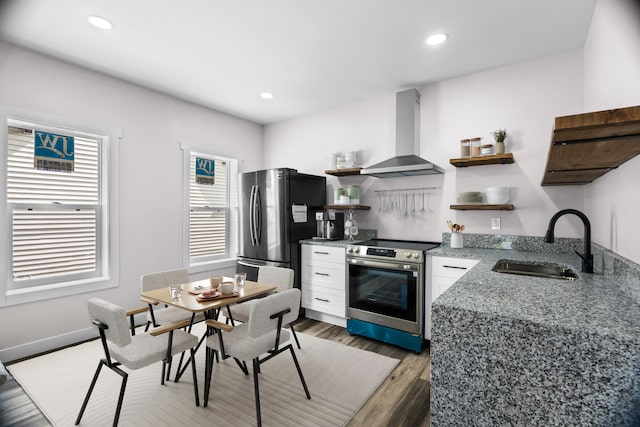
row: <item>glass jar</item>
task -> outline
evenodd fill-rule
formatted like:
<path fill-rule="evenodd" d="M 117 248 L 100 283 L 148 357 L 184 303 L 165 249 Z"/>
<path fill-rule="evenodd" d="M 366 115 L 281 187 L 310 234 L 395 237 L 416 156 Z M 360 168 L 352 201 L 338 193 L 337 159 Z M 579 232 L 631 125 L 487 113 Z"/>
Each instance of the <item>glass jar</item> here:
<path fill-rule="evenodd" d="M 470 150 L 471 156 L 477 156 L 481 155 L 481 138 L 471 138 L 470 141 Z"/>
<path fill-rule="evenodd" d="M 461 145 L 460 148 L 460 156 L 463 157 L 469 157 L 470 155 L 470 140 L 468 139 L 463 139 L 459 141 Z"/>
<path fill-rule="evenodd" d="M 493 145 L 491 144 L 483 144 L 482 146 L 481 144 L 480 153 L 482 155 L 489 155 L 493 154 Z"/>

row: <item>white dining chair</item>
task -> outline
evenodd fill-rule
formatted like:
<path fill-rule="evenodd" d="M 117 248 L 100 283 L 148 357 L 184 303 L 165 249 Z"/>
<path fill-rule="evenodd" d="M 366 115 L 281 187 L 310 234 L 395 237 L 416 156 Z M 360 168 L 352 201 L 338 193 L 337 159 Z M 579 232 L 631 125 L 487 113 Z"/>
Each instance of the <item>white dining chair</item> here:
<path fill-rule="evenodd" d="M 260 266 L 258 272 L 257 282 L 263 284 L 277 286 L 276 292 L 281 292 L 293 288 L 294 280 L 294 270 L 288 268 L 268 266 Z M 230 316 L 233 321 L 247 322 L 249 317 L 250 307 L 258 300 L 252 299 L 229 307 Z M 301 348 L 292 323 L 288 325 L 295 339 L 297 347 Z"/>
<path fill-rule="evenodd" d="M 142 300 L 148 304 L 149 310 L 145 332 L 152 326 L 156 327 L 168 324 L 172 324 L 184 320 L 190 320 L 192 325 L 205 319 L 203 313 L 197 314 L 172 306 L 161 305 L 156 301 L 146 299 L 142 296 Z M 142 292 L 163 288 L 178 284 L 185 284 L 189 282 L 188 269 L 175 269 L 165 271 L 145 274 L 141 276 L 140 283 Z"/>
<path fill-rule="evenodd" d="M 165 369 L 171 365 L 172 356 L 190 349 L 195 402 L 199 407 L 199 394 L 198 390 L 194 348 L 199 344 L 197 337 L 180 329 L 189 324 L 187 320 L 153 329 L 148 333 L 131 336 L 128 329 L 127 314 L 123 308 L 99 298 L 93 298 L 88 301 L 88 308 L 90 320 L 99 333 L 105 357 L 100 360 L 74 425 L 80 423 L 102 368 L 105 366 L 122 377 L 122 381 L 114 418 L 113 427 L 117 426 L 119 419 L 128 377 L 128 373 L 121 369 L 121 365 L 129 369 L 134 370 L 162 361 L 161 385 L 165 384 Z"/>
<path fill-rule="evenodd" d="M 214 356 L 219 355 L 224 359 L 232 356 L 245 374 L 249 375 L 246 362 L 252 360 L 257 425 L 262 426 L 259 386 L 260 365 L 265 362 L 288 350 L 292 357 L 307 398 L 311 399 L 301 368 L 292 345 L 280 345 L 289 339 L 289 332 L 281 327 L 295 320 L 299 314 L 301 291 L 295 288 L 272 294 L 257 300 L 251 305 L 248 322 L 237 326 L 233 326 L 211 319 L 206 320 L 206 325 L 217 333 L 209 334 L 206 342 L 207 348 L 206 354 L 204 407 L 208 405 Z"/>

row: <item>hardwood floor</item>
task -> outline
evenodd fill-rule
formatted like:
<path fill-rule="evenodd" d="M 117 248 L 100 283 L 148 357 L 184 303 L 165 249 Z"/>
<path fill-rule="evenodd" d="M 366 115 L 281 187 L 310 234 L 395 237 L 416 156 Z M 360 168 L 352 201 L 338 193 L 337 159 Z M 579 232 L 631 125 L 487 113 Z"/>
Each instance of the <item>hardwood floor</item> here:
<path fill-rule="evenodd" d="M 344 328 L 309 319 L 305 319 L 294 326 L 296 330 L 304 333 L 395 358 L 401 361 L 394 370 L 347 425 L 349 427 L 395 426 L 400 427 L 415 427 L 430 426 L 430 407 L 429 403 L 430 389 L 430 364 L 429 349 L 425 348 L 420 354 L 416 354 L 412 351 L 383 343 L 362 336 L 351 336 Z"/>
<path fill-rule="evenodd" d="M 354 347 L 374 352 L 398 359 L 401 361 L 395 369 L 349 423 L 347 427 L 371 427 L 376 426 L 421 427 L 430 425 L 429 395 L 430 391 L 429 373 L 430 361 L 428 345 L 420 354 L 363 337 L 350 335 L 344 328 L 305 318 L 294 326 L 297 331 Z M 15 380 L 12 379 L 0 387 L 0 427 L 47 427 L 51 425 Z"/>

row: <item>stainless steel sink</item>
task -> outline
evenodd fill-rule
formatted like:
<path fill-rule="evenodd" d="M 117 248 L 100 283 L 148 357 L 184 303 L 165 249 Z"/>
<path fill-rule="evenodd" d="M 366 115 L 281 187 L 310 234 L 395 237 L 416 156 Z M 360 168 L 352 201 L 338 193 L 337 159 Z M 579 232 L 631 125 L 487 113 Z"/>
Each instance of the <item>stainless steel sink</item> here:
<path fill-rule="evenodd" d="M 519 261 L 503 259 L 497 262 L 492 269 L 492 271 L 503 273 L 539 277 L 560 279 L 573 281 L 577 279 L 577 275 L 570 269 L 556 264 L 532 264 Z"/>

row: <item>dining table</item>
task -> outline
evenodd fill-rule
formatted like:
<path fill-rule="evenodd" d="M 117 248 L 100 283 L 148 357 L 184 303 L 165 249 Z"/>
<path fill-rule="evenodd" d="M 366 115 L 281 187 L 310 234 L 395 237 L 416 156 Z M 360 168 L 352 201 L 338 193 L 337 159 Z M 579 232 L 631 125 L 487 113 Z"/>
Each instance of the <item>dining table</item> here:
<path fill-rule="evenodd" d="M 153 304 L 159 303 L 177 307 L 196 314 L 200 313 L 204 313 L 206 317 L 210 317 L 215 310 L 244 301 L 265 295 L 277 289 L 277 286 L 246 280 L 244 286 L 239 286 L 235 285 L 233 293 L 229 296 L 223 295 L 208 299 L 200 299 L 199 295 L 202 291 L 211 289 L 209 278 L 183 284 L 183 290 L 181 299 L 173 299 L 171 293 L 170 287 L 166 287 L 142 292 L 141 299 L 145 302 Z M 222 282 L 234 282 L 235 279 L 224 277 Z"/>
<path fill-rule="evenodd" d="M 147 291 L 141 293 L 141 300 L 151 305 L 164 304 L 180 308 L 195 314 L 203 313 L 206 319 L 216 319 L 221 309 L 237 303 L 267 295 L 276 290 L 278 286 L 246 280 L 243 286 L 234 285 L 234 291 L 229 295 L 221 295 L 219 291 L 214 298 L 201 298 L 200 294 L 204 291 L 212 290 L 209 278 L 182 284 L 183 290 L 181 298 L 172 298 L 171 287 L 165 287 Z M 183 355 L 180 359 L 175 380 L 177 382 L 188 366 L 189 360 L 183 365 Z M 196 351 L 210 332 L 208 327 L 196 349 Z M 223 277 L 223 282 L 236 282 L 233 278 Z"/>

